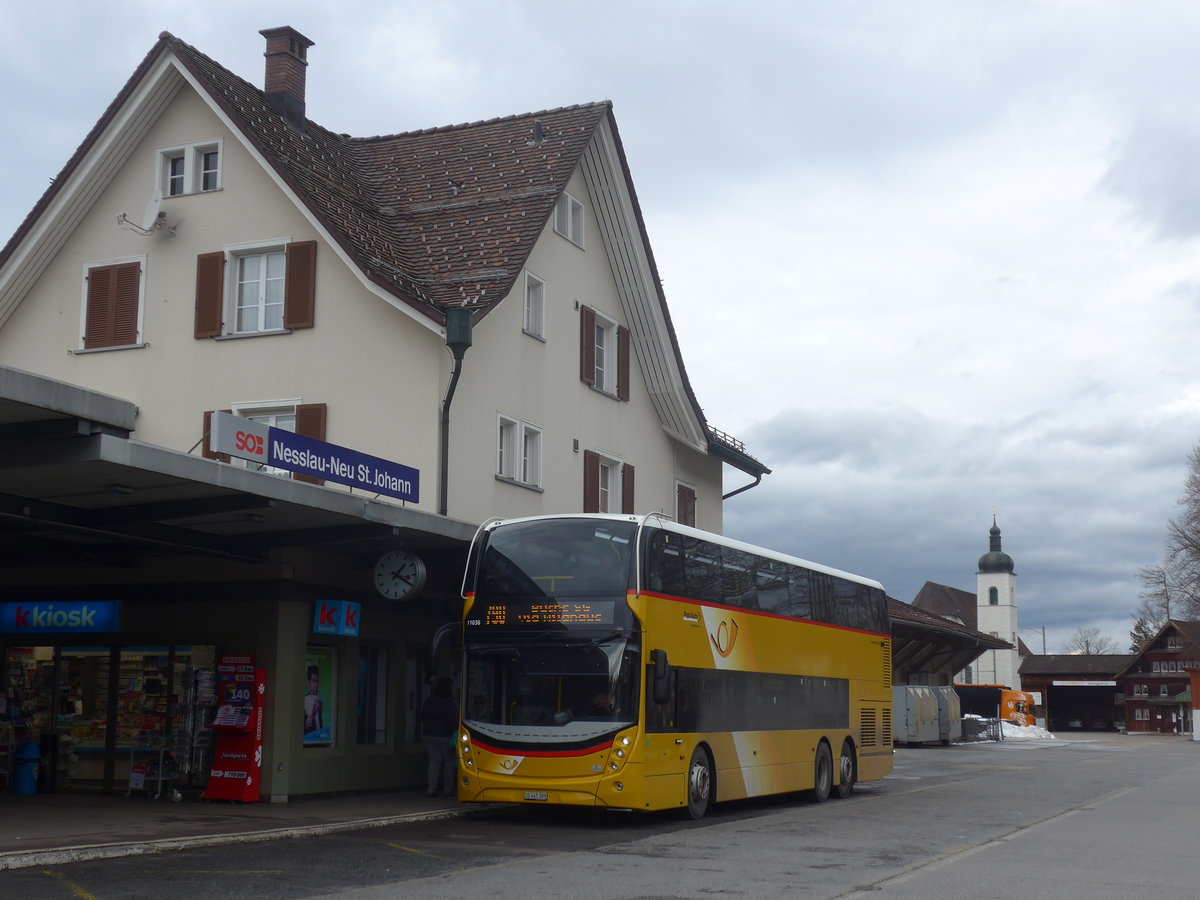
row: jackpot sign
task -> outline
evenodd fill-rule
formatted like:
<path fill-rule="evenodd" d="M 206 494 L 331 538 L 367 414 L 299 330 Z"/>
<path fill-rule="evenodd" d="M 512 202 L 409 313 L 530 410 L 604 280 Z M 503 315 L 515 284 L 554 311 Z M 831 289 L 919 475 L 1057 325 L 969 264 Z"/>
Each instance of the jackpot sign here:
<path fill-rule="evenodd" d="M 214 412 L 211 419 L 210 444 L 214 451 L 264 465 L 299 473 L 412 502 L 419 501 L 419 470 L 397 463 L 223 412 Z"/>

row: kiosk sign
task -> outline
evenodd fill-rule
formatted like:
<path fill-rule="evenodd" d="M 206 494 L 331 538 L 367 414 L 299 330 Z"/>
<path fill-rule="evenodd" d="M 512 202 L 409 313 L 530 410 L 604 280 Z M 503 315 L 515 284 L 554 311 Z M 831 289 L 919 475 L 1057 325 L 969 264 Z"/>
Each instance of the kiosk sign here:
<path fill-rule="evenodd" d="M 212 413 L 210 428 L 210 444 L 214 451 L 261 464 L 298 473 L 413 502 L 419 501 L 419 470 L 397 463 L 220 411 Z"/>

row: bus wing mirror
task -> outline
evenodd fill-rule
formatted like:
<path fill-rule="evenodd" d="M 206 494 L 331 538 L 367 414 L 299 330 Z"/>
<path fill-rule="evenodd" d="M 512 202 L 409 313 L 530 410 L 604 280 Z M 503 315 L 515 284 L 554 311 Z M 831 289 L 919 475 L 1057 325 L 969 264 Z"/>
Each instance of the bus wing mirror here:
<path fill-rule="evenodd" d="M 672 700 L 673 673 L 665 651 L 661 649 L 656 649 L 651 652 L 652 668 L 652 677 L 651 698 L 656 704 L 665 705 Z"/>
<path fill-rule="evenodd" d="M 438 670 L 438 659 L 447 647 L 452 647 L 456 631 L 460 626 L 458 622 L 444 623 L 437 629 L 432 637 L 428 646 L 424 662 L 426 679 L 431 681 Z"/>

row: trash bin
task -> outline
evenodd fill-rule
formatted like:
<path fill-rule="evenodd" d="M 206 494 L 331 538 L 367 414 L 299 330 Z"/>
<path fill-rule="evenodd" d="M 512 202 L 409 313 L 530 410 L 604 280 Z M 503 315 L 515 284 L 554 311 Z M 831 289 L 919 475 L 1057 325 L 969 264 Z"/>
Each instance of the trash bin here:
<path fill-rule="evenodd" d="M 13 756 L 15 770 L 13 790 L 15 794 L 35 794 L 37 790 L 37 782 L 41 759 L 41 755 L 38 745 L 32 741 L 26 740 L 16 745 Z"/>

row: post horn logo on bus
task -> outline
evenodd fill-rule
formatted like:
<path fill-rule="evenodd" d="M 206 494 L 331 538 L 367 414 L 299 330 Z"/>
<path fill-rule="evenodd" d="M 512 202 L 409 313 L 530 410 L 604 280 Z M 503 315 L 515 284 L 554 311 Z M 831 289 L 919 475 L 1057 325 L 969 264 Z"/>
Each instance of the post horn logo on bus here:
<path fill-rule="evenodd" d="M 736 643 L 739 629 L 735 620 L 731 618 L 727 621 L 722 619 L 715 633 L 710 633 L 710 638 L 718 655 L 722 658 L 728 658 L 732 652 Z"/>

